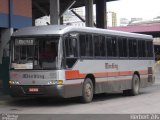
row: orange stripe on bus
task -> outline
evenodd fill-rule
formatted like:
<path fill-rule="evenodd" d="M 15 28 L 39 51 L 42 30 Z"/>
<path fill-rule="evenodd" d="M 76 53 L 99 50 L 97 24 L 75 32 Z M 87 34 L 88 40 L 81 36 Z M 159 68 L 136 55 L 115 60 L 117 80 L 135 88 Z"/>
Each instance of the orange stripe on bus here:
<path fill-rule="evenodd" d="M 132 71 L 123 71 L 118 73 L 120 74 L 118 75 L 123 76 L 128 75 L 132 75 Z"/>
<path fill-rule="evenodd" d="M 97 77 L 103 77 L 101 76 L 105 77 L 103 76 L 108 76 L 108 73 L 106 72 L 102 72 L 100 73 L 94 73 L 94 76 Z"/>
<path fill-rule="evenodd" d="M 67 70 L 66 72 L 65 70 L 65 75 L 66 79 L 72 79 L 85 78 L 86 74 L 80 74 L 78 70 Z"/>
<path fill-rule="evenodd" d="M 130 76 L 135 72 L 133 71 L 122 71 L 118 72 L 104 72 L 94 73 L 92 74 L 96 77 L 107 77 L 122 76 Z M 86 77 L 87 73 L 83 74 L 85 73 L 82 74 L 78 71 L 80 70 L 67 70 L 66 69 L 65 74 L 66 79 L 84 79 Z M 138 72 L 141 74 L 139 75 L 148 75 L 148 70 L 142 70 Z"/>
<path fill-rule="evenodd" d="M 117 76 L 119 75 L 119 72 L 108 72 L 108 77 Z"/>

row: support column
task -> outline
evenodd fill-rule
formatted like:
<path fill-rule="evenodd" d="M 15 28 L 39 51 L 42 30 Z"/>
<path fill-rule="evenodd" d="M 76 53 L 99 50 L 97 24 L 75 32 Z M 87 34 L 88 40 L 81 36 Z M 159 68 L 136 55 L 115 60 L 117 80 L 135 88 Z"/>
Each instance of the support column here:
<path fill-rule="evenodd" d="M 9 42 L 12 32 L 13 34 L 13 29 L 11 28 L 9 29 L 5 29 L 1 31 L 1 35 L 0 42 L 1 40 L 0 49 L 0 64 L 2 63 L 3 53 L 4 55 L 3 51 L 4 53 L 4 49 L 9 58 Z"/>
<path fill-rule="evenodd" d="M 60 4 L 59 0 L 50 0 L 50 23 L 54 25 L 59 25 L 60 23 L 60 16 L 59 18 L 60 12 Z"/>
<path fill-rule="evenodd" d="M 5 29 L 1 30 L 1 34 L 0 41 L 1 41 L 0 46 L 0 73 L 1 71 L 0 78 L 0 86 L 3 92 L 4 93 L 8 94 L 9 92 L 9 84 L 8 86 L 9 80 L 9 65 L 10 61 L 9 57 L 10 59 L 9 54 L 9 43 L 10 37 L 13 32 L 13 29 L 11 28 L 7 29 Z"/>
<path fill-rule="evenodd" d="M 63 22 L 63 17 L 64 16 L 60 17 L 60 24 L 63 25 L 64 20 Z"/>
<path fill-rule="evenodd" d="M 96 0 L 96 20 L 97 28 L 106 28 L 107 24 L 106 23 L 106 0 Z"/>
<path fill-rule="evenodd" d="M 85 0 L 85 12 L 86 22 L 86 26 L 89 27 L 93 27 L 94 26 L 93 21 L 93 0 Z"/>

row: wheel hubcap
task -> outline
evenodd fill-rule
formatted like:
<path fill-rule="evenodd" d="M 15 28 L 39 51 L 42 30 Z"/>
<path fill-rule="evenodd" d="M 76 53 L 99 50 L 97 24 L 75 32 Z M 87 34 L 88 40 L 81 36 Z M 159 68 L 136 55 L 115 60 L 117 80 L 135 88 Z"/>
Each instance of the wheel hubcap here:
<path fill-rule="evenodd" d="M 88 84 L 90 83 L 86 84 L 86 88 L 85 93 L 87 97 L 91 97 L 91 92 L 92 94 L 91 90 L 92 92 L 92 88 L 90 84 Z"/>

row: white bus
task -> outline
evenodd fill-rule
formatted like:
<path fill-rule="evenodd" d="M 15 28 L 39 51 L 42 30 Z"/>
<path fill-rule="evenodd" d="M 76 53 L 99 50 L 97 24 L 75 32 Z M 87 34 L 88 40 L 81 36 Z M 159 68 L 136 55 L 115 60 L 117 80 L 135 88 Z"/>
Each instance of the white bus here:
<path fill-rule="evenodd" d="M 50 26 L 29 27 L 17 31 L 12 35 L 11 44 L 11 49 L 10 82 L 11 95 L 15 97 L 29 96 L 30 97 L 60 97 L 64 98 L 80 96 L 83 102 L 91 102 L 94 94 L 123 91 L 124 94 L 133 95 L 139 94 L 139 88 L 150 86 L 154 81 L 153 68 L 154 64 L 153 45 L 153 40 L 152 36 L 132 33 L 114 31 L 96 28 L 80 27 L 57 25 L 48 25 Z"/>

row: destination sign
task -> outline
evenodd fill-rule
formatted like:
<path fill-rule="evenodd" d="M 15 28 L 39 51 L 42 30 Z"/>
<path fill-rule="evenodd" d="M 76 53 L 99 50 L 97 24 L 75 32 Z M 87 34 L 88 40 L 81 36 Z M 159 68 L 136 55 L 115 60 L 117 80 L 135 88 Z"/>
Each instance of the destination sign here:
<path fill-rule="evenodd" d="M 25 39 L 23 40 L 17 40 L 15 41 L 15 45 L 34 45 L 34 40 L 32 39 Z"/>

